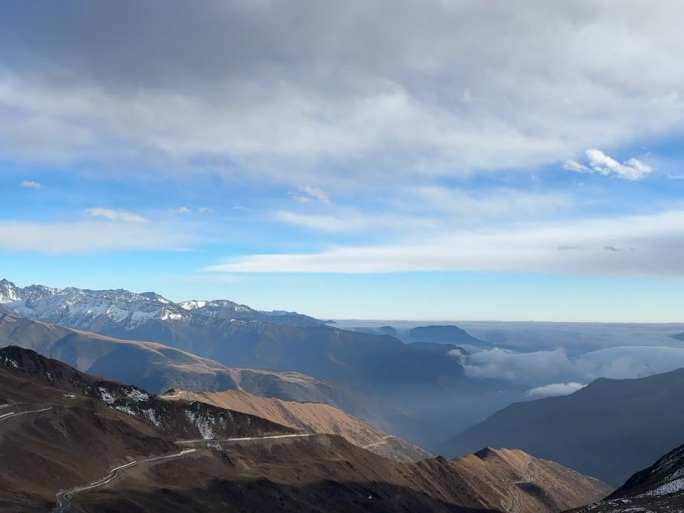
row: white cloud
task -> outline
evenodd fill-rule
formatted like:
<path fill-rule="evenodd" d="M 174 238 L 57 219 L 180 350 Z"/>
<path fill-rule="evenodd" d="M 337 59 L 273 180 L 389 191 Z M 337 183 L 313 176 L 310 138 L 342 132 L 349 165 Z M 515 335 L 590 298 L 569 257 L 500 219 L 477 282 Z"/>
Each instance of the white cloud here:
<path fill-rule="evenodd" d="M 187 207 L 184 206 L 174 209 L 174 212 L 180 214 L 185 214 L 190 213 L 191 210 Z"/>
<path fill-rule="evenodd" d="M 372 212 L 340 207 L 327 209 L 325 214 L 305 214 L 287 211 L 274 212 L 275 219 L 281 222 L 323 232 L 336 233 L 373 231 L 386 235 L 391 233 L 410 234 L 433 234 L 439 231 L 451 231 L 458 226 L 485 224 L 494 220 L 509 222 L 551 213 L 573 205 L 573 201 L 568 195 L 560 193 L 535 193 L 503 188 L 475 195 L 460 189 L 435 186 L 427 186 L 401 191 L 393 201 L 376 207 Z"/>
<path fill-rule="evenodd" d="M 517 353 L 495 348 L 475 353 L 469 356 L 464 367 L 467 375 L 476 378 L 484 378 L 503 379 L 515 381 L 532 382 L 547 381 L 561 375 L 571 372 L 572 368 L 572 363 L 563 349 L 559 348 L 552 351 L 541 351 L 530 353 Z"/>
<path fill-rule="evenodd" d="M 574 382 L 569 382 L 567 383 L 557 383 L 536 387 L 531 389 L 526 392 L 527 396 L 534 399 L 557 396 L 562 396 L 569 395 L 585 387 L 586 385 Z"/>
<path fill-rule="evenodd" d="M 309 203 L 315 201 L 325 203 L 329 203 L 330 199 L 328 194 L 326 192 L 319 188 L 308 186 L 300 188 L 300 192 L 296 193 L 291 193 L 292 198 L 296 201 L 302 203 Z"/>
<path fill-rule="evenodd" d="M 586 166 L 576 161 L 572 160 L 568 160 L 563 164 L 563 169 L 576 172 L 586 172 L 588 173 L 592 171 Z"/>
<path fill-rule="evenodd" d="M 364 213 L 347 209 L 337 210 L 334 214 L 315 214 L 311 215 L 301 214 L 285 211 L 279 211 L 274 214 L 276 220 L 285 223 L 313 230 L 331 233 L 362 232 L 368 231 L 385 230 L 389 232 L 400 231 L 406 231 L 433 230 L 442 225 L 442 221 L 434 218 L 404 215 L 400 215 Z"/>
<path fill-rule="evenodd" d="M 49 253 L 78 253 L 127 250 L 179 250 L 187 247 L 193 240 L 175 225 L 169 226 L 150 223 L 131 223 L 114 220 L 112 221 L 87 221 L 67 223 L 44 223 L 0 221 L 0 248 L 9 250 L 34 251 Z"/>
<path fill-rule="evenodd" d="M 90 208 L 85 210 L 85 214 L 89 217 L 98 218 L 103 218 L 114 221 L 123 221 L 129 223 L 144 223 L 149 221 L 148 219 L 136 213 L 128 211 L 103 208 Z"/>
<path fill-rule="evenodd" d="M 25 188 L 42 188 L 42 184 L 36 181 L 29 180 L 25 180 L 20 183 L 20 187 Z"/>
<path fill-rule="evenodd" d="M 520 223 L 496 229 L 466 230 L 460 229 L 439 233 L 421 234 L 419 230 L 408 230 L 404 240 L 392 244 L 350 247 L 332 247 L 319 253 L 247 255 L 211 266 L 207 270 L 232 273 L 243 272 L 336 273 L 369 273 L 452 270 L 513 271 L 672 276 L 684 276 L 684 260 L 678 257 L 684 252 L 684 210 L 675 210 L 652 215 L 602 218 L 557 222 Z M 331 227 L 332 219 L 320 218 L 316 220 L 306 219 L 318 228 Z M 606 247 L 621 248 L 623 251 L 607 251 Z"/>
<path fill-rule="evenodd" d="M 556 192 L 533 192 L 504 188 L 496 189 L 475 195 L 462 189 L 433 186 L 415 188 L 413 201 L 430 209 L 471 220 L 481 218 L 487 219 L 500 218 L 507 220 L 524 218 L 528 216 L 537 216 L 550 213 L 573 205 L 573 200 L 568 194 Z"/>
<path fill-rule="evenodd" d="M 619 346 L 589 352 L 573 357 L 568 356 L 565 350 L 559 348 L 552 351 L 540 351 L 525 353 L 519 353 L 497 348 L 476 353 L 469 356 L 464 366 L 466 373 L 473 378 L 485 378 L 502 379 L 534 385 L 551 382 L 565 382 L 566 388 L 573 383 L 590 382 L 601 377 L 616 379 L 638 378 L 669 371 L 684 367 L 684 348 L 656 346 Z M 540 395 L 545 387 L 543 386 L 534 394 Z M 563 389 L 556 384 L 555 389 Z"/>
<path fill-rule="evenodd" d="M 565 161 L 563 168 L 571 171 L 583 173 L 598 173 L 605 176 L 613 174 L 620 178 L 633 181 L 639 181 L 652 172 L 653 168 L 635 158 L 631 158 L 626 161 L 621 163 L 599 150 L 594 149 L 590 149 L 585 152 L 588 160 L 588 166 L 572 160 Z"/>
<path fill-rule="evenodd" d="M 587 353 L 577 358 L 576 363 L 577 373 L 587 379 L 594 379 L 600 377 L 619 379 L 643 377 L 658 373 L 666 372 L 684 367 L 684 348 L 649 346 L 630 346 L 607 348 Z"/>

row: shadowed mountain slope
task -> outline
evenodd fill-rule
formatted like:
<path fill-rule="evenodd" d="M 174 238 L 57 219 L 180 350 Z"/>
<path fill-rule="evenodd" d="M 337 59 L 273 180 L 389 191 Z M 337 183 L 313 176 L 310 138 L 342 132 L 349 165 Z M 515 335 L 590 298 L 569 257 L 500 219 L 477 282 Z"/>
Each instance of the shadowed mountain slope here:
<path fill-rule="evenodd" d="M 650 467 L 635 474 L 621 487 L 603 500 L 587 507 L 576 510 L 577 512 L 594 513 L 632 513 L 649 511 L 661 513 L 678 513 L 684 510 L 684 446 L 681 446 L 662 457 Z"/>
<path fill-rule="evenodd" d="M 636 379 L 619 380 L 599 379 L 579 391 L 564 397 L 553 397 L 511 405 L 446 442 L 442 452 L 451 455 L 465 454 L 485 445 L 517 447 L 539 457 L 550 459 L 589 475 L 593 475 L 616 486 L 636 471 L 645 467 L 666 451 L 680 443 L 684 424 L 684 368 L 672 372 Z"/>

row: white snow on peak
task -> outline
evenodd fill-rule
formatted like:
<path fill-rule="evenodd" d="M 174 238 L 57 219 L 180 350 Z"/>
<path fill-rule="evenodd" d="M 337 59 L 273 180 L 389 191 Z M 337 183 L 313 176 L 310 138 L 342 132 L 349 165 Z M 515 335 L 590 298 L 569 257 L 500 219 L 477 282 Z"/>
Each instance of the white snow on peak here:
<path fill-rule="evenodd" d="M 180 303 L 179 304 L 180 307 L 186 310 L 193 310 L 197 309 L 202 308 L 207 305 L 208 302 L 203 300 L 191 300 L 187 301 L 184 301 Z"/>
<path fill-rule="evenodd" d="M 163 308 L 160 315 L 158 317 L 159 319 L 164 320 L 181 320 L 183 319 L 183 315 L 179 313 L 174 312 L 166 308 Z"/>
<path fill-rule="evenodd" d="M 0 283 L 0 303 L 11 303 L 21 301 L 17 287 L 13 283 L 3 279 Z"/>

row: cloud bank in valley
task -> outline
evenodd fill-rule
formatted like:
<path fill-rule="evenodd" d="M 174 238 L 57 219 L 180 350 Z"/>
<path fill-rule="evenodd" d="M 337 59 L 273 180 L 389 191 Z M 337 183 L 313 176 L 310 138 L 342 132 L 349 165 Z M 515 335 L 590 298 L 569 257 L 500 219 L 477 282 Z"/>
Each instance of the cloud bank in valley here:
<path fill-rule="evenodd" d="M 560 348 L 550 351 L 539 351 L 527 353 L 518 353 L 497 348 L 483 351 L 470 355 L 464 366 L 469 377 L 502 379 L 539 386 L 551 383 L 567 382 L 588 383 L 600 377 L 619 379 L 638 378 L 670 371 L 684 367 L 684 348 L 650 346 L 610 347 L 609 348 L 588 352 L 576 357 L 570 357 L 564 349 Z M 543 388 L 536 393 L 545 392 Z"/>
<path fill-rule="evenodd" d="M 536 387 L 531 389 L 526 392 L 526 396 L 532 399 L 537 399 L 546 397 L 561 396 L 569 395 L 585 387 L 586 385 L 574 382 L 570 382 L 566 383 L 557 383 Z"/>

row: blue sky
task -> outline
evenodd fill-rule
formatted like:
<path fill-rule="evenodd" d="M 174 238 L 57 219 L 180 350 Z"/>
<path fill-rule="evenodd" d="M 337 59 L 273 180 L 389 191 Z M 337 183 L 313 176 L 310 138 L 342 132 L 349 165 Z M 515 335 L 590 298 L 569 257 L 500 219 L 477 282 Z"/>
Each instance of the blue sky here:
<path fill-rule="evenodd" d="M 684 39 L 677 24 L 684 12 L 681 2 L 570 1 L 550 6 L 536 2 L 349 1 L 334 6 L 301 0 L 286 2 L 91 2 L 4 2 L 0 19 L 0 256 L 3 276 L 17 283 L 156 291 L 173 299 L 226 298 L 259 308 L 295 310 L 326 318 L 559 320 L 649 322 L 680 321 L 684 301 L 684 179 L 682 133 L 684 126 Z"/>

